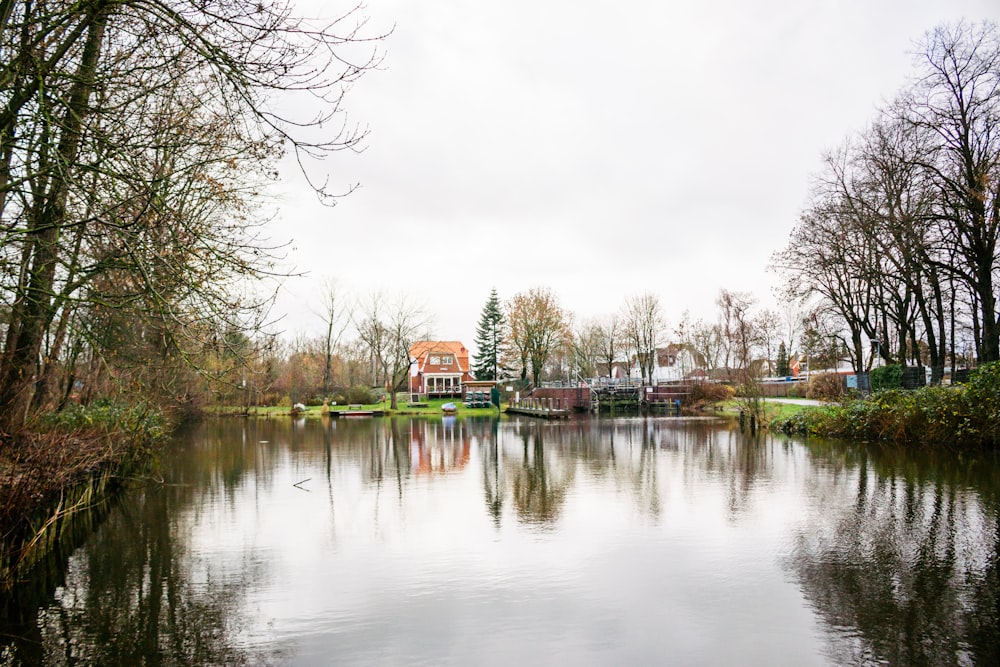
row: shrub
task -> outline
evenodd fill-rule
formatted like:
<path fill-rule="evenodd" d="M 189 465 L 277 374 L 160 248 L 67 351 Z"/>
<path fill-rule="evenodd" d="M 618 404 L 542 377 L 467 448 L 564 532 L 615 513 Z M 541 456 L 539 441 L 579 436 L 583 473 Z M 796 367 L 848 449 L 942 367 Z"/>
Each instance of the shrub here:
<path fill-rule="evenodd" d="M 903 368 L 899 365 L 888 365 L 872 369 L 870 373 L 871 391 L 876 391 L 902 388 Z"/>
<path fill-rule="evenodd" d="M 123 432 L 141 440 L 152 442 L 166 435 L 168 425 L 162 412 L 149 404 L 142 402 L 126 404 L 115 402 L 109 399 L 99 399 L 88 405 L 72 404 L 60 412 L 48 415 L 43 420 L 43 426 L 54 431 L 95 431 L 103 433 Z"/>
<path fill-rule="evenodd" d="M 709 403 L 725 401 L 734 397 L 736 393 L 733 387 L 723 384 L 707 382 L 700 382 L 692 385 L 688 400 L 693 403 Z"/>
<path fill-rule="evenodd" d="M 377 402 L 376 397 L 368 387 L 362 386 L 355 386 L 346 390 L 343 395 L 343 402 L 349 404 L 371 404 Z"/>
<path fill-rule="evenodd" d="M 844 396 L 845 392 L 844 380 L 838 373 L 824 373 L 809 377 L 807 392 L 806 394 L 808 398 L 818 400 L 838 400 Z"/>
<path fill-rule="evenodd" d="M 892 389 L 877 391 L 867 399 L 852 400 L 840 406 L 832 406 L 819 411 L 813 411 L 771 424 L 777 430 L 902 443 L 943 445 L 953 447 L 970 447 L 997 446 L 1000 442 L 1000 361 L 982 366 L 971 377 L 967 384 L 954 387 L 926 387 L 911 391 Z"/>

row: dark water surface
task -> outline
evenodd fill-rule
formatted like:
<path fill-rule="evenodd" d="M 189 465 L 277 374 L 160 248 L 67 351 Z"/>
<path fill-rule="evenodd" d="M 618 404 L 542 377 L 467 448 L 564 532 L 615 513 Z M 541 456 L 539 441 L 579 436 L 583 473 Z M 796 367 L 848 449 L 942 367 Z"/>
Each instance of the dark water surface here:
<path fill-rule="evenodd" d="M 766 435 L 748 439 L 722 422 L 671 418 L 593 419 L 555 423 L 530 420 L 216 421 L 183 436 L 162 464 L 163 480 L 134 486 L 69 558 L 57 559 L 5 598 L 0 609 L 0 665 L 396 665 L 639 665 L 933 665 L 1000 664 L 1000 574 L 998 570 L 1000 471 L 995 461 L 793 440 Z"/>

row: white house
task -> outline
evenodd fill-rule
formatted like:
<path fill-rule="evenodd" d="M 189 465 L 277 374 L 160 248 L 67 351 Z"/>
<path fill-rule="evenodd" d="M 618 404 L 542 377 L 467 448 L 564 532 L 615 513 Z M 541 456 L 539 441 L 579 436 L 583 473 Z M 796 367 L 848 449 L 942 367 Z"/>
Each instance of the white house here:
<path fill-rule="evenodd" d="M 683 344 L 672 343 L 663 348 L 657 348 L 652 371 L 652 382 L 673 382 L 685 380 L 695 370 L 703 367 L 705 363 L 699 363 L 699 355 Z M 632 364 L 630 378 L 637 381 L 641 380 L 641 372 L 637 362 Z"/>

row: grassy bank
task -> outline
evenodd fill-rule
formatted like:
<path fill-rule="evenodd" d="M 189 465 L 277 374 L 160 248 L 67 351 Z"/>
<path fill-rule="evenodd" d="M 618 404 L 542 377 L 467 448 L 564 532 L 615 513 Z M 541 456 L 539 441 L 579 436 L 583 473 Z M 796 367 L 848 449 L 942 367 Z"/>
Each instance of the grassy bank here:
<path fill-rule="evenodd" d="M 775 401 L 764 401 L 764 417 L 762 421 L 765 427 L 773 423 L 781 424 L 788 420 L 795 418 L 802 412 L 820 409 L 816 406 L 809 404 L 779 402 Z M 716 414 L 720 413 L 727 416 L 738 417 L 740 412 L 740 405 L 738 399 L 729 399 L 715 404 L 708 410 L 703 411 Z"/>
<path fill-rule="evenodd" d="M 939 446 L 964 449 L 981 448 L 996 448 L 1000 442 L 1000 361 L 976 368 L 967 384 L 948 387 L 926 387 L 914 391 L 892 390 L 878 392 L 867 398 L 800 412 L 787 418 L 773 420 L 770 428 L 789 433 L 819 435 L 869 441 L 881 441 L 912 445 Z"/>
<path fill-rule="evenodd" d="M 86 409 L 78 407 L 47 419 L 34 430 L 3 442 L 0 448 L 0 588 L 9 585 L 17 572 L 26 569 L 50 552 L 66 531 L 74 517 L 99 505 L 130 476 L 146 468 L 150 459 L 151 446 L 165 434 L 166 423 L 160 414 L 144 407 L 99 404 Z"/>
<path fill-rule="evenodd" d="M 404 402 L 397 402 L 397 410 L 390 410 L 388 401 L 350 406 L 346 405 L 322 406 L 307 406 L 304 410 L 293 415 L 309 418 L 321 418 L 327 415 L 327 411 L 333 413 L 356 409 L 371 411 L 380 411 L 389 416 L 407 415 L 414 416 L 439 416 L 443 414 L 442 406 L 447 403 L 454 403 L 457 409 L 456 416 L 494 416 L 498 413 L 496 407 L 480 408 L 469 408 L 456 399 L 431 399 L 416 405 L 409 405 Z M 248 412 L 244 408 L 224 407 L 207 410 L 209 414 L 271 418 L 293 416 L 292 408 L 280 406 L 265 406 L 263 407 L 251 407 Z"/>

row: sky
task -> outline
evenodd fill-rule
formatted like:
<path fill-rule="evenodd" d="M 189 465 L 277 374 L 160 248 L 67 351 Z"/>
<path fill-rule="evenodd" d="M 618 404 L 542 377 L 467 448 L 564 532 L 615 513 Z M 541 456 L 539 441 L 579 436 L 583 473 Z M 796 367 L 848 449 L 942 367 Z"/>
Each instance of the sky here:
<path fill-rule="evenodd" d="M 548 287 L 578 322 L 616 312 L 628 297 L 648 292 L 658 295 L 671 330 L 687 310 L 694 318 L 714 319 L 719 289 L 753 292 L 762 306 L 776 307 L 773 291 L 780 278 L 768 270 L 770 255 L 783 248 L 809 196 L 811 177 L 819 171 L 823 156 L 865 125 L 916 73 L 915 48 L 923 34 L 946 21 L 1000 19 L 999 0 L 662 0 L 574 1 L 370 0 L 365 10 L 369 34 L 387 32 L 380 69 L 366 73 L 345 96 L 348 120 L 368 129 L 362 153 L 342 152 L 322 164 L 334 189 L 358 188 L 332 208 L 321 205 L 289 159 L 283 163 L 273 202 L 272 239 L 289 241 L 286 266 L 306 275 L 285 279 L 273 312 L 286 336 L 320 335 L 322 284 L 333 278 L 346 299 L 365 299 L 377 290 L 423 309 L 435 338 L 473 345 L 477 321 L 493 287 L 503 300 L 534 287 Z M 349 7 L 318 0 L 296 0 L 300 12 L 313 16 Z"/>

